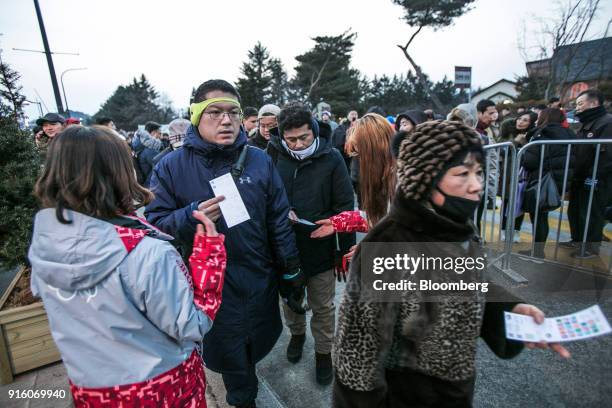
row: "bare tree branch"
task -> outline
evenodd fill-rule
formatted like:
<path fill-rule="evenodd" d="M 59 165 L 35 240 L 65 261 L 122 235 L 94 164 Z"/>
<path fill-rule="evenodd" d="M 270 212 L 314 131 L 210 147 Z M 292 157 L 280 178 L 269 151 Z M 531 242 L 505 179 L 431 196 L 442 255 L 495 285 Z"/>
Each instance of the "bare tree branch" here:
<path fill-rule="evenodd" d="M 310 84 L 308 92 L 306 96 L 306 100 L 309 100 L 311 94 L 313 90 L 318 84 L 321 79 L 323 73 L 328 63 L 330 58 L 329 55 L 328 56 L 321 67 L 318 71 L 318 73 L 316 79 L 314 79 L 314 73 L 315 75 L 315 71 L 311 77 L 311 84 Z"/>
<path fill-rule="evenodd" d="M 519 44 L 519 52 L 529 57 L 528 52 L 531 48 L 539 48 L 538 59 L 549 58 L 549 74 L 546 78 L 547 84 L 545 94 L 546 99 L 559 85 L 567 83 L 573 74 L 573 83 L 592 61 L 598 50 L 588 53 L 593 55 L 582 56 L 584 50 L 581 44 L 589 40 L 589 32 L 600 6 L 600 0 L 557 0 L 556 17 L 546 20 L 538 17 L 533 19 L 540 23 L 541 31 L 531 36 L 523 34 L 524 42 Z M 536 43 L 536 47 L 528 47 L 526 38 L 531 37 L 532 41 Z M 581 55 L 580 62 L 577 62 L 577 55 Z M 575 70 L 577 63 L 582 65 Z M 563 48 L 563 52 L 559 51 Z"/>
<path fill-rule="evenodd" d="M 419 33 L 422 30 L 423 26 L 421 25 L 412 35 L 404 48 L 407 49 L 414 39 Z"/>
<path fill-rule="evenodd" d="M 442 111 L 444 110 L 444 107 L 437 96 L 433 93 L 429 91 L 429 86 L 421 69 L 409 54 L 407 48 L 410 42 L 406 46 L 396 45 L 402 50 L 404 55 L 414 69 L 417 77 L 422 86 L 428 93 L 437 110 Z"/>

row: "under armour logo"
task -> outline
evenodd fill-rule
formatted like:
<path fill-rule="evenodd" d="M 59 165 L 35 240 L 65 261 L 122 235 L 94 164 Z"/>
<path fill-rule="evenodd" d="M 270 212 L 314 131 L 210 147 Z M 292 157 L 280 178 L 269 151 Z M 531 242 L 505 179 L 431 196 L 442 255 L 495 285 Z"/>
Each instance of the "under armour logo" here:
<path fill-rule="evenodd" d="M 239 177 L 240 184 L 245 184 L 243 183 L 251 184 L 251 179 L 248 175 L 247 177 Z"/>

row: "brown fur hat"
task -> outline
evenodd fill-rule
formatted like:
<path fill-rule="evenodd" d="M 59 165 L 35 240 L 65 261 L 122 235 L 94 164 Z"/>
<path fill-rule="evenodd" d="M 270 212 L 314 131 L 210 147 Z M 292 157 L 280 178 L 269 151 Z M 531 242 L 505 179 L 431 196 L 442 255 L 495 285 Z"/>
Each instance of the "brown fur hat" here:
<path fill-rule="evenodd" d="M 460 122 L 439 120 L 426 122 L 420 125 L 402 142 L 397 163 L 399 193 L 403 194 L 407 198 L 422 201 L 428 199 L 436 183 L 447 165 L 451 163 L 456 156 L 467 151 L 480 151 L 483 157 L 482 143 L 478 134 L 471 128 Z"/>

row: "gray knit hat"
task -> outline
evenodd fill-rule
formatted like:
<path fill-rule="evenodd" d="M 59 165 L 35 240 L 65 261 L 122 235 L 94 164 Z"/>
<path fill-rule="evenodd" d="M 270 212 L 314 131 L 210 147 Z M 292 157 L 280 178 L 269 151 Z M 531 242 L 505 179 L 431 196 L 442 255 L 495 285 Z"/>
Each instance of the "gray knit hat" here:
<path fill-rule="evenodd" d="M 439 177 L 447 166 L 454 161 L 455 157 L 467 151 L 480 151 L 484 158 L 481 139 L 473 129 L 459 122 L 443 121 L 438 120 L 426 122 L 420 125 L 402 142 L 397 163 L 398 185 L 400 192 L 407 198 L 419 201 L 428 199 Z"/>
<path fill-rule="evenodd" d="M 278 117 L 280 113 L 281 109 L 277 105 L 271 104 L 266 104 L 259 109 L 258 115 L 258 119 L 260 119 L 264 116 L 268 116 L 272 115 Z"/>
<path fill-rule="evenodd" d="M 187 132 L 187 130 L 191 124 L 189 120 L 181 118 L 177 118 L 170 122 L 168 126 L 168 132 L 170 137 L 177 136 L 182 136 L 184 137 Z"/>

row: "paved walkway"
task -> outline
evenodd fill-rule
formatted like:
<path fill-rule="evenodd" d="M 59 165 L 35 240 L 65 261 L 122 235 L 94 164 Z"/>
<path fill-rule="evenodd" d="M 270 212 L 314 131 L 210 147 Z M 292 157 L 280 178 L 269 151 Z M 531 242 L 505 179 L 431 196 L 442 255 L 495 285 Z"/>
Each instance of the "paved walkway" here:
<path fill-rule="evenodd" d="M 566 362 L 549 352 L 527 350 L 513 360 L 501 360 L 496 358 L 483 342 L 479 342 L 477 354 L 477 377 L 474 407 L 516 408 L 529 406 L 548 407 L 599 407 L 608 405 L 612 389 L 610 365 L 612 361 L 612 335 L 584 341 L 571 343 L 567 346 L 572 354 L 572 359 Z M 314 379 L 314 354 L 312 338 L 308 335 L 302 360 L 296 364 L 289 363 L 285 357 L 285 349 L 290 339 L 286 328 L 273 350 L 258 366 L 259 385 L 258 408 L 330 408 L 331 387 L 320 387 Z M 512 288 L 521 297 L 540 306 L 548 315 L 558 315 L 573 312 L 592 304 L 593 300 L 566 293 L 543 296 L 544 288 L 554 282 L 567 280 L 572 271 L 561 271 L 556 267 L 546 267 L 521 258 L 513 260 L 513 268 L 521 270 L 530 281 L 530 285 Z M 56 364 L 18 377 L 15 383 L 0 387 L 0 407 L 14 408 L 31 407 L 71 407 L 69 397 L 59 400 L 12 400 L 8 398 L 8 390 L 49 389 L 68 389 L 63 364 Z M 210 408 L 226 408 L 225 391 L 219 374 L 207 371 L 207 403 Z M 611 280 L 602 277 L 598 285 L 603 284 L 608 290 L 608 297 L 601 299 L 600 304 L 608 317 L 612 316 Z M 338 303 L 344 285 L 338 285 L 336 299 Z"/>

